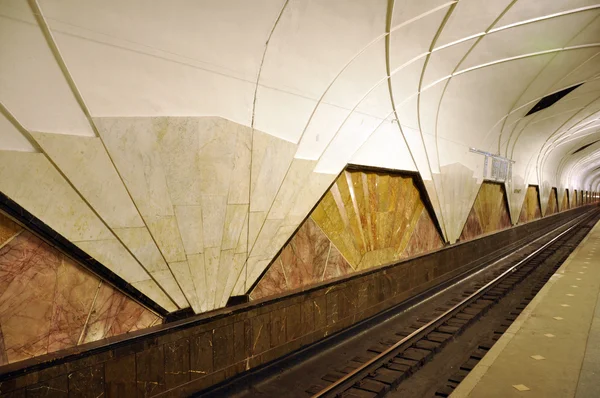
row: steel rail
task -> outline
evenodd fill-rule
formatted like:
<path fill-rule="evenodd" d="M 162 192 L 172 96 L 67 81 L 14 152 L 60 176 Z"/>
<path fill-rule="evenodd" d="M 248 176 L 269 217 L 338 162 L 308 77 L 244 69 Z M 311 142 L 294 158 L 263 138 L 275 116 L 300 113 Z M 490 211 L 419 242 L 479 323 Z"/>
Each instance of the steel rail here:
<path fill-rule="evenodd" d="M 587 219 L 594 212 L 588 212 L 579 217 L 575 221 L 573 225 L 509 268 L 501 274 L 449 309 L 439 316 L 403 338 L 387 349 L 312 396 L 312 398 L 320 398 L 334 392 L 334 390 L 341 389 L 340 393 L 352 387 L 352 385 L 365 377 L 359 376 L 369 370 L 371 371 L 376 369 L 368 369 L 386 361 L 390 357 L 395 356 L 395 351 L 414 338 L 436 325 L 443 322 L 449 317 L 467 305 L 476 298 L 483 295 L 484 293 L 522 265 L 530 260 L 563 236 L 581 224 L 584 218 Z M 345 386 L 350 383 L 352 384 Z"/>

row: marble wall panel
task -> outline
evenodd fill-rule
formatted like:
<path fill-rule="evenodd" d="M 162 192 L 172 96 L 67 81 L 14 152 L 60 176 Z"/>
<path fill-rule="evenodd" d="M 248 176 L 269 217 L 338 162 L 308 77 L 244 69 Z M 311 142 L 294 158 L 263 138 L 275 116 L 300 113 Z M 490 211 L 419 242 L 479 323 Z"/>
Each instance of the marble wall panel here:
<path fill-rule="evenodd" d="M 2 213 L 0 213 L 0 248 L 1 248 L 20 233 L 23 231 L 23 227 L 18 224 Z"/>
<path fill-rule="evenodd" d="M 550 191 L 545 216 L 551 215 L 556 213 L 559 211 L 558 206 L 557 188 L 552 188 Z"/>
<path fill-rule="evenodd" d="M 562 200 L 559 211 L 564 211 L 569 209 L 570 208 L 569 203 L 569 192 L 566 188 L 563 194 Z"/>
<path fill-rule="evenodd" d="M 0 363 L 11 363 L 67 348 L 76 346 L 84 342 L 92 341 L 146 327 L 161 322 L 160 318 L 123 294 L 115 290 L 68 257 L 49 245 L 27 230 L 23 230 L 0 248 Z M 114 313 L 120 317 L 118 327 L 110 326 L 108 332 L 98 331 L 95 325 L 109 299 L 120 301 L 120 308 Z M 11 221 L 0 212 L 0 231 L 15 228 Z"/>
<path fill-rule="evenodd" d="M 462 241 L 472 239 L 478 236 L 511 227 L 511 223 L 504 185 L 490 182 L 484 182 L 481 186 L 463 229 L 459 240 Z"/>
<path fill-rule="evenodd" d="M 284 247 L 252 290 L 251 298 L 256 299 L 311 285 L 365 269 L 387 264 L 409 256 L 417 255 L 443 246 L 443 241 L 421 198 L 412 178 L 393 174 L 356 171 L 344 171 L 326 193 L 310 215 Z"/>
<path fill-rule="evenodd" d="M 572 201 L 571 203 L 571 207 L 576 207 L 580 205 L 580 203 L 578 195 L 578 191 L 575 189 L 573 195 Z"/>
<path fill-rule="evenodd" d="M 532 221 L 536 219 L 541 218 L 541 209 L 538 190 L 538 186 L 528 186 L 521 212 L 519 218 L 519 223 L 523 223 Z"/>

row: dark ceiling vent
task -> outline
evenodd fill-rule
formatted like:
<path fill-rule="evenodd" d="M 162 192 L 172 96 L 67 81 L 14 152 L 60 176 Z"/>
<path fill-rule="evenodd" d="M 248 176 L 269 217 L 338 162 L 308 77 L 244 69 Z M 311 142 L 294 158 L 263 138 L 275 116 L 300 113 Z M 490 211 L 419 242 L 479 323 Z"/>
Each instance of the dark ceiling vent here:
<path fill-rule="evenodd" d="M 584 83 L 581 83 L 574 86 L 572 86 L 544 97 L 524 116 L 528 116 L 532 114 L 540 111 L 551 106 L 555 103 L 574 90 Z"/>
<path fill-rule="evenodd" d="M 585 145 L 574 151 L 572 154 L 575 154 L 581 151 L 582 151 L 592 145 L 600 141 L 600 140 L 597 140 L 593 142 Z"/>

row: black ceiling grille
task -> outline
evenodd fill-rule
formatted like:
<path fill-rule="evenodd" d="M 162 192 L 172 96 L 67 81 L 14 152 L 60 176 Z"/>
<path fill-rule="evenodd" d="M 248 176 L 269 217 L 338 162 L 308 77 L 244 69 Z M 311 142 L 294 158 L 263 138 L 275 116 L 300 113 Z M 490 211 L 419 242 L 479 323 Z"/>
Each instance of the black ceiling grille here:
<path fill-rule="evenodd" d="M 592 145 L 600 141 L 600 140 L 597 140 L 593 142 L 585 145 L 574 151 L 572 154 L 575 154 L 581 151 L 582 151 Z"/>
<path fill-rule="evenodd" d="M 544 97 L 525 115 L 528 116 L 532 114 L 540 111 L 551 106 L 569 93 L 583 84 L 583 82 L 574 86 L 572 86 Z"/>

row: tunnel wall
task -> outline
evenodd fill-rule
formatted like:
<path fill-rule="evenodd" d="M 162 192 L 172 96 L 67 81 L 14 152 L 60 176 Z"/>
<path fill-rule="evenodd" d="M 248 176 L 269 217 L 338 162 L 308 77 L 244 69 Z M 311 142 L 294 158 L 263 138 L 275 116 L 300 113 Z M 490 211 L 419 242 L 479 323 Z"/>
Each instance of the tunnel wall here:
<path fill-rule="evenodd" d="M 525 223 L 541 218 L 541 209 L 539 192 L 539 188 L 537 186 L 529 185 L 526 194 L 518 220 L 519 224 Z"/>
<path fill-rule="evenodd" d="M 42 240 L 27 229 L 13 221 L 0 210 L 0 365 L 12 363 L 109 337 L 149 327 L 162 322 L 161 318 L 114 288 L 97 276 L 89 272 L 77 262 Z"/>
<path fill-rule="evenodd" d="M 443 281 L 475 267 L 485 261 L 512 250 L 512 245 L 521 240 L 531 240 L 539 236 L 548 228 L 558 226 L 591 208 L 584 206 L 465 242 L 443 248 L 434 252 L 384 267 L 363 271 L 346 278 L 325 283 L 306 290 L 299 290 L 267 300 L 262 300 L 223 309 L 184 320 L 94 342 L 0 368 L 0 394 L 13 392 L 17 394 L 43 389 L 52 394 L 57 390 L 74 393 L 83 389 L 90 395 L 121 396 L 182 396 L 215 384 L 244 371 L 262 365 L 341 330 L 391 307 Z"/>

